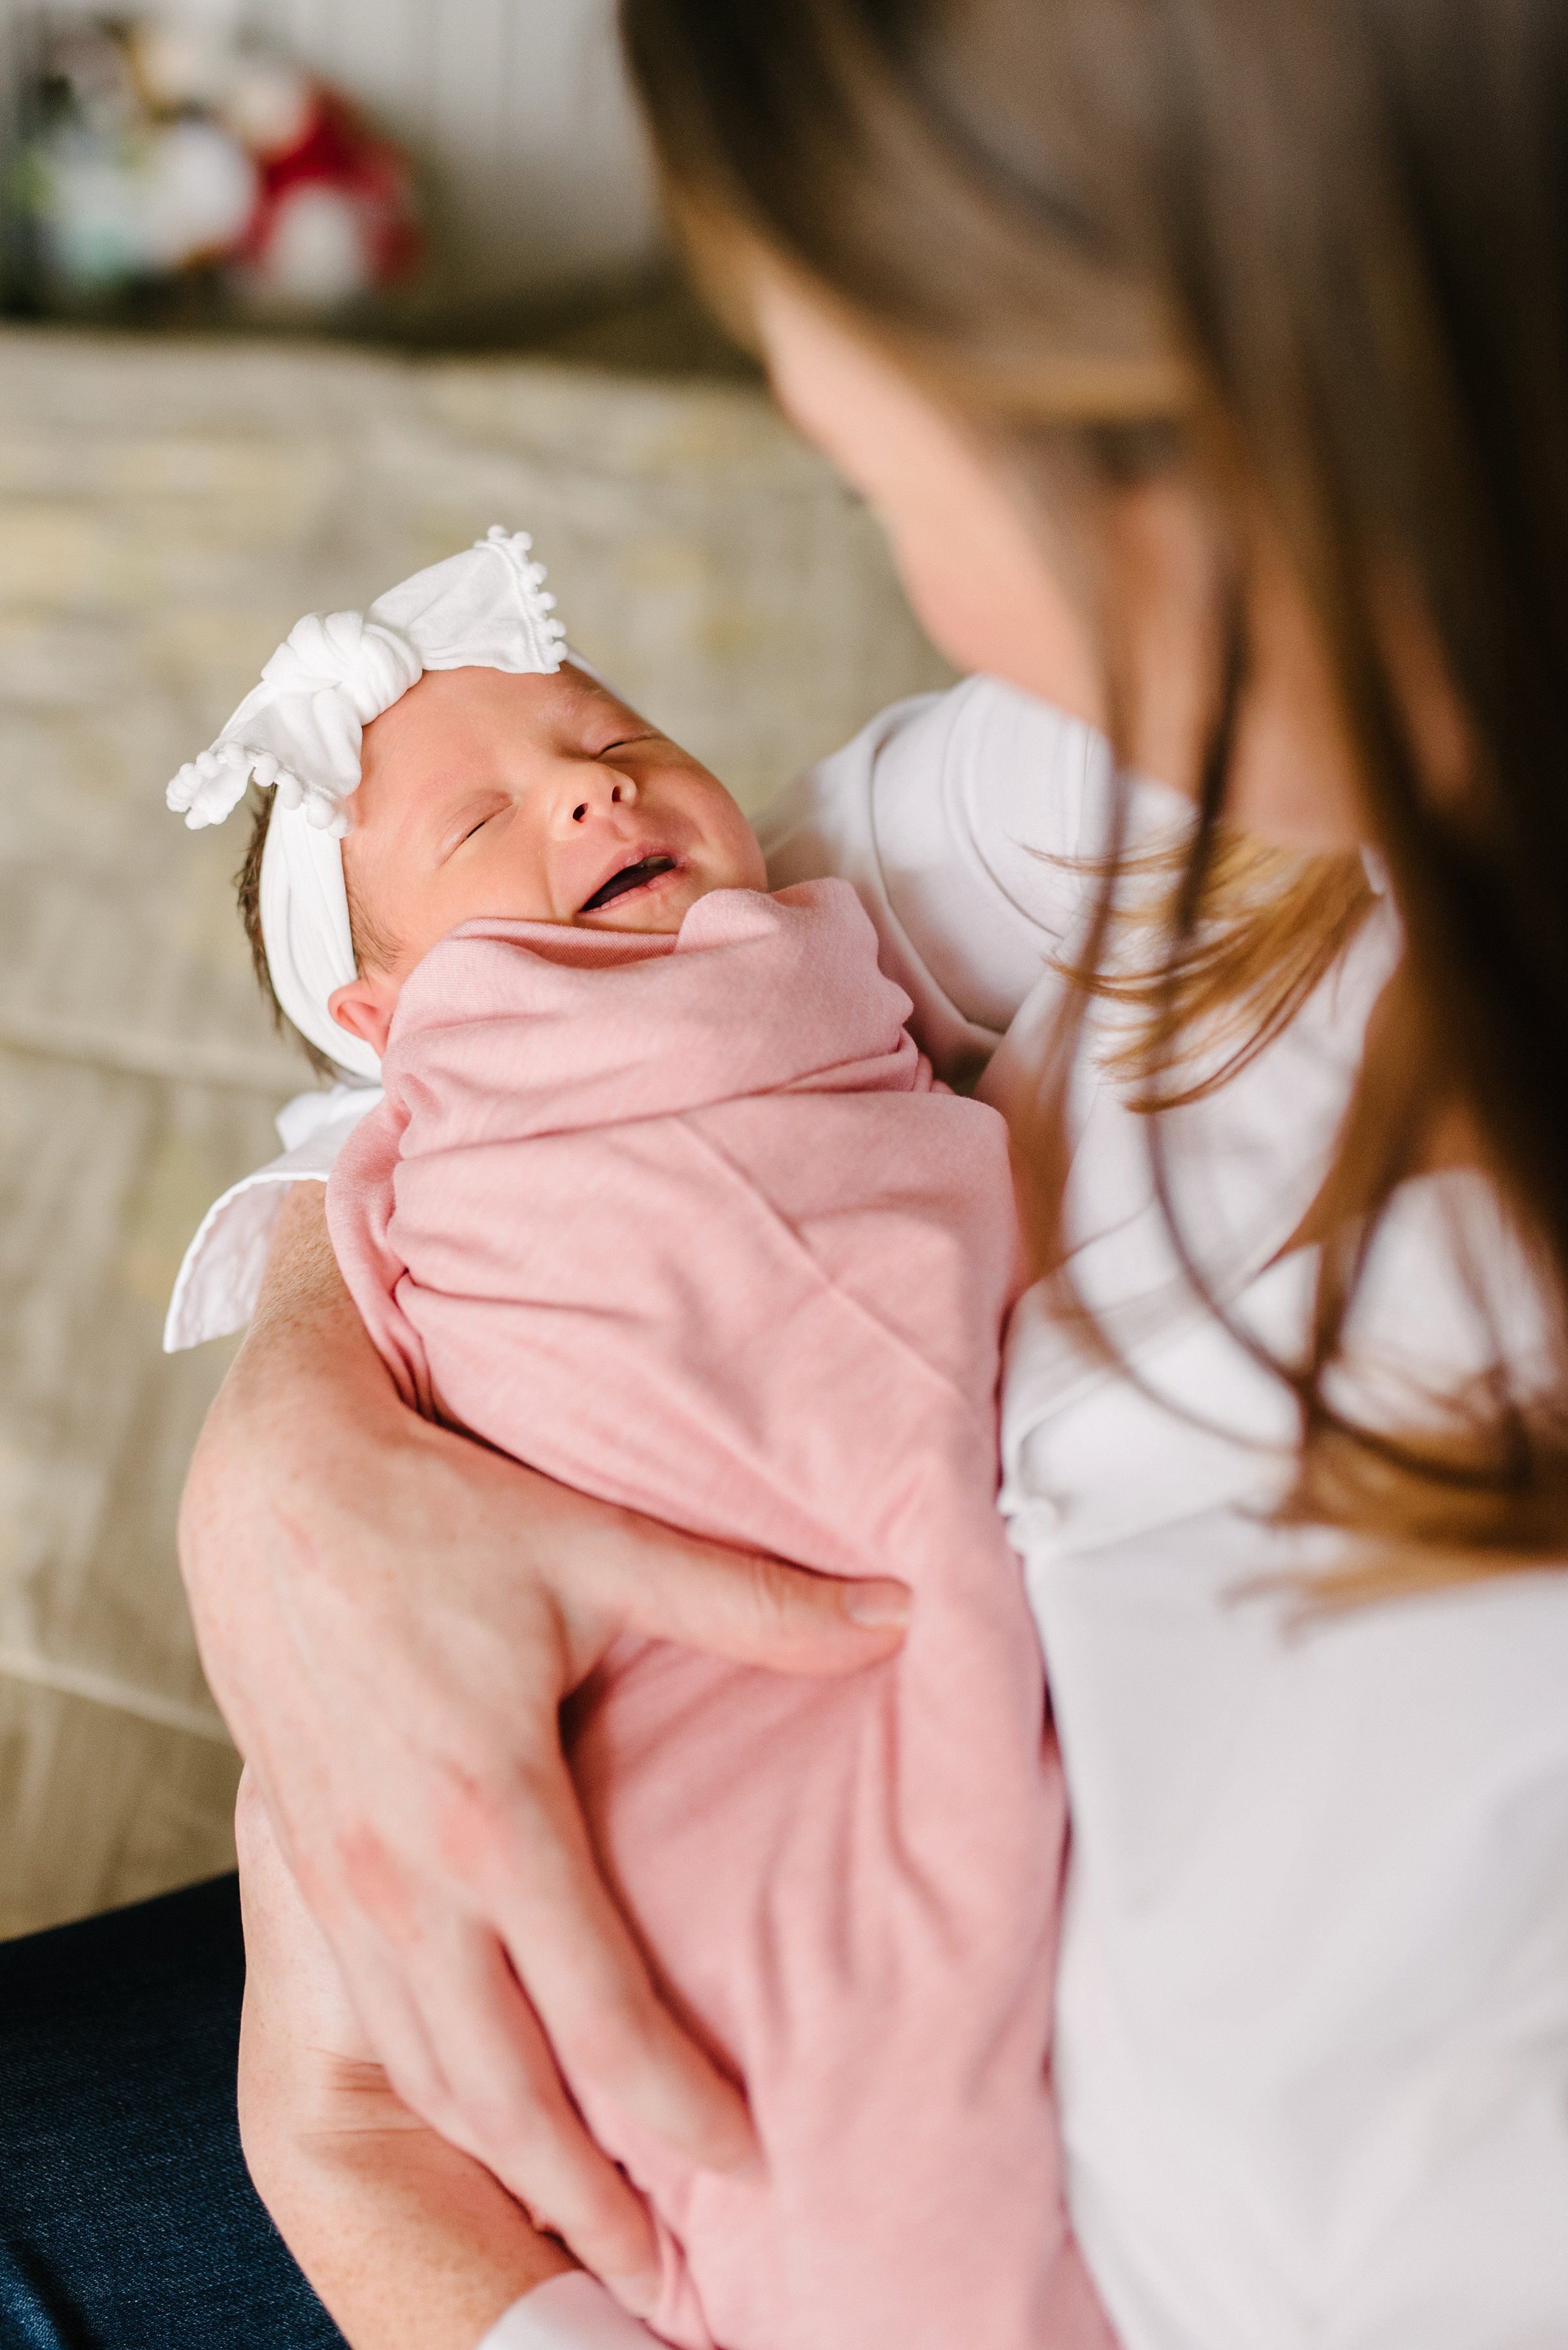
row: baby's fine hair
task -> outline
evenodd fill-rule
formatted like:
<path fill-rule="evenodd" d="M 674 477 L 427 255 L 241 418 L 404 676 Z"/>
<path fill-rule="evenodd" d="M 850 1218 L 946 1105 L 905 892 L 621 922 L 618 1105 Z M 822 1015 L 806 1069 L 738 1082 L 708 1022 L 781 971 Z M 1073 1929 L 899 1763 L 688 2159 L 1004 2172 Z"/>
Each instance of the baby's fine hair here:
<path fill-rule="evenodd" d="M 274 806 L 274 792 L 252 786 L 249 797 L 252 829 L 244 861 L 234 878 L 239 910 L 259 989 L 270 1007 L 275 1029 L 296 1041 L 317 1076 L 327 1079 L 337 1074 L 328 1057 L 298 1030 L 284 1011 L 274 986 L 266 953 L 260 910 L 261 868 Z M 397 959 L 398 949 L 357 902 L 346 871 L 345 883 L 348 904 L 350 935 L 358 968 L 386 968 Z"/>

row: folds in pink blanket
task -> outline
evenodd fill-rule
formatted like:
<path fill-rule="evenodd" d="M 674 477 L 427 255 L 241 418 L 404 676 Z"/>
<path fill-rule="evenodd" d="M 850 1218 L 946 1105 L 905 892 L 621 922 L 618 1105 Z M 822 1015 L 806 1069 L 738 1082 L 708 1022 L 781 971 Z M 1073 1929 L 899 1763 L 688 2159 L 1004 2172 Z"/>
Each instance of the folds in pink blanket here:
<path fill-rule="evenodd" d="M 917 1592 L 909 1638 L 897 1661 L 844 1679 L 781 1676 L 625 1639 L 566 1712 L 571 1764 L 607 1873 L 673 2006 L 748 2085 L 766 2175 L 742 2181 L 703 2173 L 632 2124 L 587 2080 L 572 2083 L 597 2134 L 651 2199 L 666 2255 L 659 2331 L 692 2350 L 1066 2350 L 1109 2341 L 1064 2222 L 1048 2062 L 1064 1806 L 1034 1632 L 994 1508 L 998 1342 L 1019 1269 L 1004 1128 L 992 1110 L 939 1089 L 903 1026 L 909 1000 L 877 972 L 874 932 L 849 889 L 831 880 L 767 896 L 721 891 L 696 903 L 677 939 L 609 936 L 497 920 L 466 924 L 422 962 L 404 990 L 385 1067 L 387 1103 L 362 1124 L 328 1187 L 332 1239 L 367 1325 L 410 1399 L 576 1487 L 701 1534 L 841 1575 L 895 1575 Z"/>

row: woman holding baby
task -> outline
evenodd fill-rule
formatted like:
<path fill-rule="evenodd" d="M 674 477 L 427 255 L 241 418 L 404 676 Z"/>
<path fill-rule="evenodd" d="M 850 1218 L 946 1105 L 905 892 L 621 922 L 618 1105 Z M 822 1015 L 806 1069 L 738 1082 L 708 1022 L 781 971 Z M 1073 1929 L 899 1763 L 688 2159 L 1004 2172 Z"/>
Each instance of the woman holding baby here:
<path fill-rule="evenodd" d="M 765 840 L 774 884 L 838 873 L 857 887 L 937 1068 L 1005 1110 L 1039 1284 L 1014 1315 L 1002 1397 L 1002 1506 L 1042 1638 L 1074 1826 L 1053 2054 L 1070 2216 L 1092 2287 L 1126 2350 L 1501 2349 L 1568 2337 L 1568 480 L 1560 459 L 1568 33 L 1532 0 L 626 0 L 628 39 L 677 219 L 703 278 L 763 352 L 783 405 L 883 516 L 915 608 L 955 663 L 999 681 L 880 723 L 799 790 Z M 558 1707 L 625 1631 L 794 1673 L 854 1673 L 898 1646 L 898 1596 L 707 1546 L 571 1492 L 406 1412 L 362 1333 L 326 1242 L 318 1185 L 297 1185 L 279 1220 L 260 1305 L 192 1475 L 184 1549 L 210 1675 L 251 1765 L 256 1848 L 270 1819 L 398 2100 L 367 2072 L 377 2128 L 410 2107 L 555 2231 L 507 2216 L 452 2298 L 400 2310 L 368 2249 L 284 2227 L 355 2343 L 616 2344 L 641 2334 L 567 2263 L 557 2238 L 633 2312 L 652 2303 L 645 2212 L 562 2092 L 556 2059 L 718 2176 L 753 2159 L 735 2095 L 662 2001 L 598 1880 L 559 1753 Z"/>

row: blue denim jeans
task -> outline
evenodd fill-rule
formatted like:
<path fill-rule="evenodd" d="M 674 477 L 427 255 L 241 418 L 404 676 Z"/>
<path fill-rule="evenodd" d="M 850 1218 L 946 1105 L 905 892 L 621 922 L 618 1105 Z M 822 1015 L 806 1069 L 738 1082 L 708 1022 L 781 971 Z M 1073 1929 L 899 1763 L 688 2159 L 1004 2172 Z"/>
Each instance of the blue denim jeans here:
<path fill-rule="evenodd" d="M 234 2084 L 244 1960 L 236 1882 L 231 1877 L 0 1947 L 0 2350 L 342 2350 L 342 2340 L 279 2239 L 248 2179 L 238 2138 Z"/>

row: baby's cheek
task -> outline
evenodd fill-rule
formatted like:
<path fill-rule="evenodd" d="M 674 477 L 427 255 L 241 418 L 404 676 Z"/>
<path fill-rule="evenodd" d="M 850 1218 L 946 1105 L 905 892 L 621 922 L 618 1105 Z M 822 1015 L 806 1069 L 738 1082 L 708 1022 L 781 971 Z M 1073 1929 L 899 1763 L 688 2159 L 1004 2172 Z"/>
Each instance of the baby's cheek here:
<path fill-rule="evenodd" d="M 723 843 L 727 873 L 727 887 L 764 890 L 767 886 L 765 862 L 760 844 L 742 812 L 730 803 L 730 820 L 726 825 Z"/>
<path fill-rule="evenodd" d="M 754 836 L 750 836 L 742 868 L 734 886 L 765 892 L 768 885 L 765 859 Z"/>

